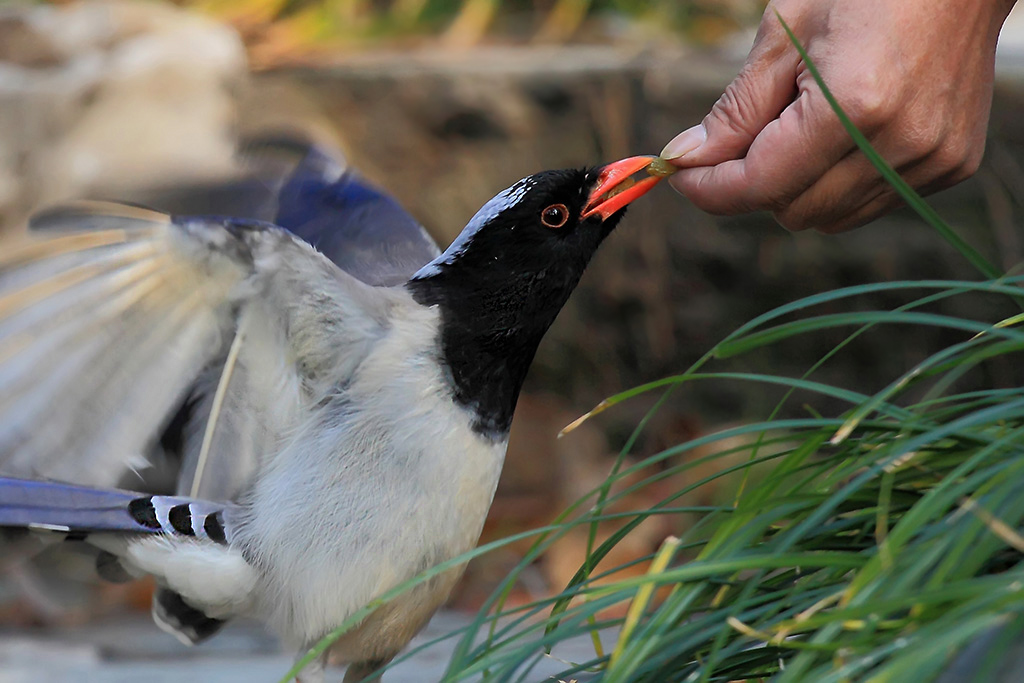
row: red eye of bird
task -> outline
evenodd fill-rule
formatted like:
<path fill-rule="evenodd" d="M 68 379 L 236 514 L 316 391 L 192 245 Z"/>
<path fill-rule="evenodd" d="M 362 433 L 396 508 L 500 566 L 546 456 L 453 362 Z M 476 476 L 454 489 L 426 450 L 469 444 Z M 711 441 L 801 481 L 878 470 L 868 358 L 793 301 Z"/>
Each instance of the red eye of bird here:
<path fill-rule="evenodd" d="M 542 212 L 541 217 L 542 223 L 549 228 L 560 228 L 566 224 L 569 216 L 568 208 L 563 204 L 557 204 L 546 207 Z"/>

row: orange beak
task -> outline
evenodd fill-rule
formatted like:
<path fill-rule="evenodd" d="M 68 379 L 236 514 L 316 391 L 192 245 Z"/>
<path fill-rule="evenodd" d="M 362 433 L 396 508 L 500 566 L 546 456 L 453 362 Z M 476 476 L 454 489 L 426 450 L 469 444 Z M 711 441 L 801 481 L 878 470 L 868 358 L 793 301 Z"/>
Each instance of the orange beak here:
<path fill-rule="evenodd" d="M 632 176 L 647 169 L 658 158 L 653 156 L 635 156 L 611 163 L 601 168 L 597 184 L 590 195 L 581 217 L 586 218 L 597 213 L 604 220 L 630 203 L 648 192 L 661 180 L 661 176 L 649 176 L 637 181 Z"/>

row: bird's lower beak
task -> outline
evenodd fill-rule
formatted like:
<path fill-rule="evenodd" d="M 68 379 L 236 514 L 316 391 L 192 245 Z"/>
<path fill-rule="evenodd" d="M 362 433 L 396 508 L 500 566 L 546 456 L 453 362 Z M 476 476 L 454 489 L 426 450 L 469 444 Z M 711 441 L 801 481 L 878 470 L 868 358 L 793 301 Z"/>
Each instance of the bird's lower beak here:
<path fill-rule="evenodd" d="M 597 214 L 604 220 L 653 188 L 663 176 L 650 173 L 652 163 L 659 158 L 652 156 L 635 156 L 611 163 L 600 169 L 597 184 L 591 193 L 581 216 L 585 218 Z M 650 174 L 638 181 L 632 177 L 645 169 Z"/>

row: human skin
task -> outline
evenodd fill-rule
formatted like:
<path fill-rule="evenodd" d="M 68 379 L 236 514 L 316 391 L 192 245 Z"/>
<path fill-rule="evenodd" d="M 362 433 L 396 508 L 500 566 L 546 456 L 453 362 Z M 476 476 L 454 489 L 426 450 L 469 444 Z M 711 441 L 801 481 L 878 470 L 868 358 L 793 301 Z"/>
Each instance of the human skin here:
<path fill-rule="evenodd" d="M 677 135 L 661 154 L 682 169 L 669 182 L 699 207 L 717 215 L 767 210 L 787 229 L 834 233 L 858 227 L 899 205 L 900 199 L 850 139 L 779 22 L 780 15 L 799 39 L 844 111 L 880 154 L 917 190 L 926 194 L 956 184 L 976 172 L 982 158 L 992 97 L 995 47 L 1000 28 L 1013 5 L 1013 0 L 776 0 L 769 3 L 745 65 L 702 123 Z"/>

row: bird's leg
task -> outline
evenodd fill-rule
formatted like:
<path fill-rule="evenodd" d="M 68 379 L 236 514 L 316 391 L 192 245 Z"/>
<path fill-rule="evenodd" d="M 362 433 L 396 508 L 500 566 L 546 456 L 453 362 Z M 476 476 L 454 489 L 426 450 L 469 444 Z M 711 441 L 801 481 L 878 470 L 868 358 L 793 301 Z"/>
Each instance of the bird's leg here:
<path fill-rule="evenodd" d="M 386 659 L 382 659 L 353 663 L 348 666 L 343 683 L 380 683 L 382 674 L 370 675 L 374 672 L 386 665 L 390 658 Z"/>

